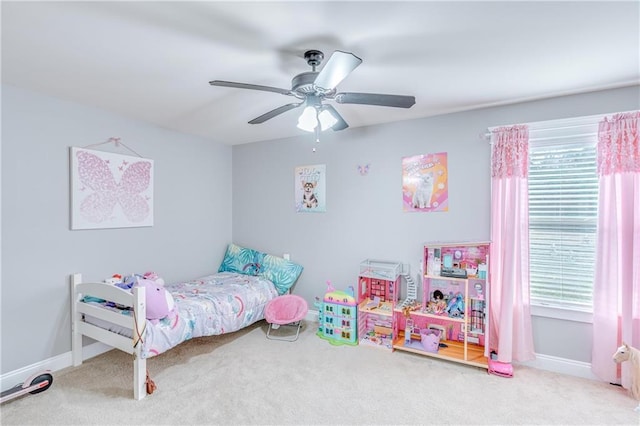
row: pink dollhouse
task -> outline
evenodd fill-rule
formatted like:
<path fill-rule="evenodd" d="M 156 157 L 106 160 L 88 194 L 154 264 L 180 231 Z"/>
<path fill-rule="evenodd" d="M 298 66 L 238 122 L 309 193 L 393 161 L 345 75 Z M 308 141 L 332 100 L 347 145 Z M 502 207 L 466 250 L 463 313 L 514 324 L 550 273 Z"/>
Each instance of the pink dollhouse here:
<path fill-rule="evenodd" d="M 401 269 L 401 264 L 397 262 L 374 260 L 367 259 L 361 263 L 358 281 L 358 320 L 359 344 L 378 347 L 391 351 L 393 343 L 393 311 L 398 301 Z"/>

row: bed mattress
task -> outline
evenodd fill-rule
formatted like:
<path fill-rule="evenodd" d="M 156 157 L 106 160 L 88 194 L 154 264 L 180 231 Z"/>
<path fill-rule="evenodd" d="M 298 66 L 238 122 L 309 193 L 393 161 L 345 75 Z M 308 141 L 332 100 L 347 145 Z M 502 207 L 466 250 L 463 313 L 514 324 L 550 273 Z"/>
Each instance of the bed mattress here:
<path fill-rule="evenodd" d="M 142 339 L 142 358 L 148 358 L 157 355 L 191 338 L 223 334 L 236 331 L 264 318 L 264 313 L 267 302 L 278 296 L 277 290 L 272 282 L 262 277 L 222 272 L 196 279 L 191 281 L 168 284 L 164 286 L 173 296 L 176 307 L 175 311 L 167 317 L 156 322 L 147 320 Z M 117 333 L 131 337 L 132 331 L 98 319 L 86 316 L 85 321 Z M 120 309 L 112 304 L 88 300 L 87 303 L 98 304 L 107 309 L 117 311 L 125 315 L 134 315 L 130 309 Z"/>

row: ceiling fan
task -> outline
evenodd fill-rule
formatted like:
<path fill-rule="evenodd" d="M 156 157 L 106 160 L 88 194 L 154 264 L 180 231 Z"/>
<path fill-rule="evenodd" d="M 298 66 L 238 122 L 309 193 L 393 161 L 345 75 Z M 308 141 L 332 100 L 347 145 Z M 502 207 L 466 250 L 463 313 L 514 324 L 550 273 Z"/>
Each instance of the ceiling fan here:
<path fill-rule="evenodd" d="M 298 121 L 298 127 L 304 130 L 312 132 L 331 128 L 335 131 L 343 130 L 349 127 L 346 122 L 332 105 L 322 102 L 330 100 L 342 104 L 358 104 L 405 108 L 409 108 L 415 104 L 415 96 L 410 96 L 368 93 L 336 92 L 336 86 L 342 81 L 357 67 L 362 63 L 362 59 L 351 53 L 335 50 L 320 72 L 316 70 L 324 58 L 323 52 L 316 50 L 307 50 L 304 55 L 307 64 L 312 67 L 312 71 L 300 73 L 293 78 L 291 84 L 291 89 L 284 89 L 275 87 L 217 80 L 209 81 L 210 85 L 274 92 L 296 98 L 300 101 L 281 106 L 250 121 L 249 124 L 260 124 L 289 110 L 303 106 L 305 107 Z"/>

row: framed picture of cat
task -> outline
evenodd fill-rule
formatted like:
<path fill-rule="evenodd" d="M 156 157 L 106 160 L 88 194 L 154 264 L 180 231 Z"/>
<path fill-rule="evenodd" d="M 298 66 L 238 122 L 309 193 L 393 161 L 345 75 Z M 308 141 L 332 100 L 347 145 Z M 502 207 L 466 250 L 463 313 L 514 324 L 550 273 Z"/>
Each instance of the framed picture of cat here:
<path fill-rule="evenodd" d="M 326 212 L 326 165 L 309 165 L 307 166 L 299 166 L 295 168 L 295 204 L 297 212 Z"/>
<path fill-rule="evenodd" d="M 447 152 L 443 153 L 425 154 L 406 157 L 402 157 L 402 186 L 403 210 L 409 212 L 439 212 L 448 211 L 448 181 Z"/>

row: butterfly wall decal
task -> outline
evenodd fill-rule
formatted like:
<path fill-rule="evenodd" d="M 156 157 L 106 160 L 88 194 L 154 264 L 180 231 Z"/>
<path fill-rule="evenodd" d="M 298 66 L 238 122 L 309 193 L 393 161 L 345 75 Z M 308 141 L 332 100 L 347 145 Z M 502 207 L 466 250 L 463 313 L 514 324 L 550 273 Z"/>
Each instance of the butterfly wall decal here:
<path fill-rule="evenodd" d="M 370 165 L 368 162 L 366 165 L 358 165 L 357 167 L 359 174 L 363 176 L 368 174 L 369 173 Z"/>
<path fill-rule="evenodd" d="M 152 212 L 148 191 L 152 183 L 152 161 L 143 159 L 128 162 L 124 160 L 118 163 L 117 171 L 111 169 L 109 160 L 105 156 L 114 154 L 92 152 L 85 150 L 75 149 L 72 154 L 75 158 L 75 168 L 74 172 L 81 186 L 78 186 L 79 203 L 75 206 L 80 216 L 89 223 L 96 224 L 113 221 L 115 216 L 122 211 L 121 221 L 128 222 L 136 226 L 148 220 Z M 114 171 L 118 174 L 120 179 L 114 176 Z M 116 211 L 116 205 L 121 208 Z"/>

